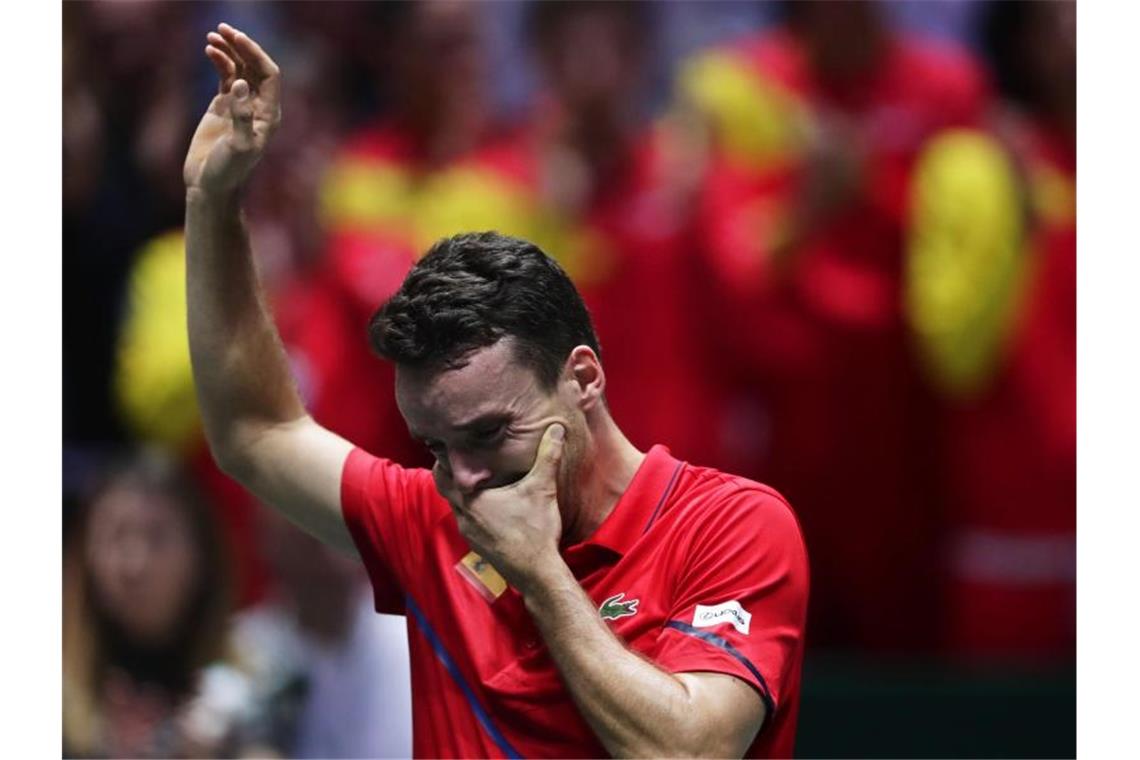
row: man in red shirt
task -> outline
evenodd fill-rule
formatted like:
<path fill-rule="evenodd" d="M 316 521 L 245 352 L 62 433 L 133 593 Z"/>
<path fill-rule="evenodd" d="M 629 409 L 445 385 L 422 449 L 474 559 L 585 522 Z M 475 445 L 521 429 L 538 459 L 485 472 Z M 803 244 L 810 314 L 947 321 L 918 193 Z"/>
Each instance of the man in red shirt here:
<path fill-rule="evenodd" d="M 490 232 L 444 239 L 430 250 L 369 325 L 373 346 L 396 363 L 396 397 L 410 430 L 437 458 L 432 470 L 408 470 L 369 455 L 311 420 L 293 388 L 285 358 L 261 300 L 240 211 L 240 191 L 280 120 L 278 68 L 251 38 L 224 24 L 208 36 L 207 53 L 222 77 L 218 94 L 198 127 L 186 161 L 188 306 L 191 353 L 206 435 L 221 467 L 303 528 L 331 544 L 360 553 L 373 580 L 378 608 L 407 612 L 412 656 L 415 754 L 428 756 L 617 755 L 788 756 L 794 739 L 807 593 L 807 560 L 799 528 L 785 500 L 765 486 L 675 460 L 661 447 L 644 454 L 631 445 L 606 411 L 604 371 L 588 313 L 566 274 L 534 245 Z"/>

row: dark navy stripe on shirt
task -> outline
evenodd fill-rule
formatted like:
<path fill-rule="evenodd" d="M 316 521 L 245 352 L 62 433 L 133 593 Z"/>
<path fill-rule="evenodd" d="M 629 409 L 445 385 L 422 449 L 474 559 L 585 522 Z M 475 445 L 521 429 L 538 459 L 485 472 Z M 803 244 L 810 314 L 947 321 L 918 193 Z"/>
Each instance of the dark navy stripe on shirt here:
<path fill-rule="evenodd" d="M 769 715 L 774 714 L 776 706 L 771 696 L 769 688 L 763 676 L 753 663 L 729 642 L 722 637 L 707 631 L 700 630 L 687 623 L 675 620 L 671 620 L 666 623 L 666 627 L 672 628 L 710 643 L 724 650 L 744 665 L 756 678 L 761 686 L 760 695 L 765 704 L 768 714 L 765 718 L 765 724 Z"/>
<path fill-rule="evenodd" d="M 465 680 L 457 665 L 451 657 L 421 611 L 410 596 L 405 596 L 406 607 L 412 614 L 437 655 L 465 697 L 482 726 L 508 758 L 521 758 L 521 756 L 513 747 L 493 723 L 489 715 L 479 702 L 477 697 Z"/>

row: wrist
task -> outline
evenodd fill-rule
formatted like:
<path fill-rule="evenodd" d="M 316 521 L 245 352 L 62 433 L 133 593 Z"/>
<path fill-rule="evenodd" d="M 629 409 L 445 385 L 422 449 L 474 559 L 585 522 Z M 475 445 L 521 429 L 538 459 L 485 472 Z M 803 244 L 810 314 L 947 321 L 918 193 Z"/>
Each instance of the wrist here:
<path fill-rule="evenodd" d="M 525 605 L 530 609 L 542 606 L 570 584 L 576 585 L 576 581 L 560 554 L 556 550 L 542 556 L 525 578 L 521 579 L 516 589 L 523 598 Z"/>
<path fill-rule="evenodd" d="M 199 186 L 186 186 L 186 204 L 202 210 L 217 212 L 236 211 L 240 210 L 240 204 L 241 196 L 240 189 L 236 188 L 228 191 L 206 189 Z"/>

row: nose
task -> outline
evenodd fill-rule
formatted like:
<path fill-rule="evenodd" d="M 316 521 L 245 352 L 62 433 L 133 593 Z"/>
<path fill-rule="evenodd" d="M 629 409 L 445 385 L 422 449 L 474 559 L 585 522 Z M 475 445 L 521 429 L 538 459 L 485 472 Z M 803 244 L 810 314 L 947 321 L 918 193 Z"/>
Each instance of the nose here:
<path fill-rule="evenodd" d="M 136 582 L 145 576 L 147 568 L 149 564 L 150 548 L 144 536 L 132 535 L 123 542 L 119 559 L 119 567 L 123 577 L 130 582 Z"/>
<path fill-rule="evenodd" d="M 465 494 L 471 494 L 483 487 L 490 481 L 492 473 L 489 467 L 477 457 L 465 452 L 452 450 L 448 454 L 448 464 L 453 481 L 458 489 Z"/>

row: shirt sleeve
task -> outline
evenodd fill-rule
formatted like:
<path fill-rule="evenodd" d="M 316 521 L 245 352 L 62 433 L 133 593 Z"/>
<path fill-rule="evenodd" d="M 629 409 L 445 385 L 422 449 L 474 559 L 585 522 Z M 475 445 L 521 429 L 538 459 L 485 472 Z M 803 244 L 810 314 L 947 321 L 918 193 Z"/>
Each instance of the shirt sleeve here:
<path fill-rule="evenodd" d="M 425 549 L 430 545 L 429 534 L 430 526 L 446 507 L 436 492 L 430 471 L 423 469 L 406 469 L 389 460 L 373 456 L 356 447 L 346 459 L 341 480 L 341 505 L 343 517 L 367 571 L 373 588 L 376 611 L 383 613 L 404 614 L 404 592 L 413 590 L 417 567 L 423 567 Z"/>
<path fill-rule="evenodd" d="M 789 506 L 777 496 L 761 491 L 745 491 L 734 494 L 715 506 L 716 513 L 694 516 L 696 538 L 672 599 L 670 613 L 652 659 L 669 672 L 712 671 L 736 676 L 751 684 L 761 694 L 770 715 L 775 714 L 783 694 L 794 687 L 801 666 L 808 591 L 808 567 L 806 551 L 798 523 Z"/>

